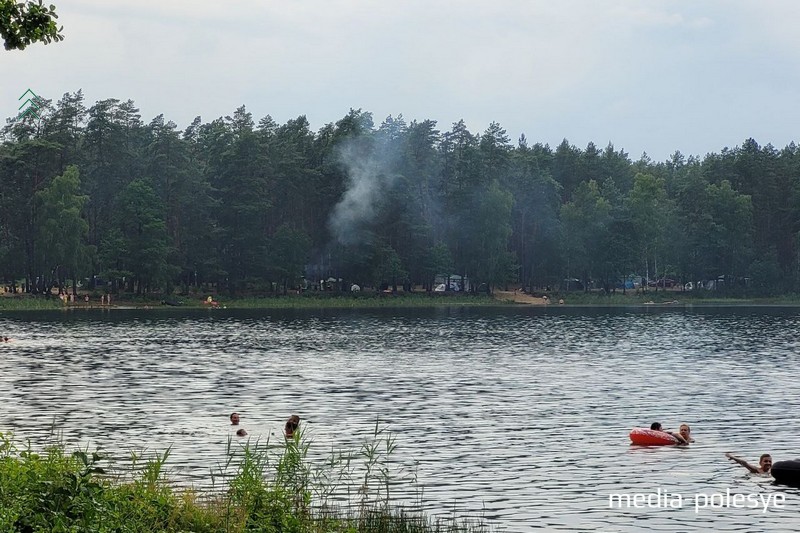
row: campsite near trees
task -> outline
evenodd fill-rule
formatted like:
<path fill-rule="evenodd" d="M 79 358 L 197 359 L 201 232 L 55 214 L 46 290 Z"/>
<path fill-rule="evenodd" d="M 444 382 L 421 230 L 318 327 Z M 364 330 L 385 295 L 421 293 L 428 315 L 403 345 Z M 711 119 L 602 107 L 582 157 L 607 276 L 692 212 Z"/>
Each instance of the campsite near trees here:
<path fill-rule="evenodd" d="M 780 149 L 753 140 L 698 158 L 675 153 L 668 161 L 656 162 L 643 155 L 637 161 L 615 146 L 578 148 L 565 140 L 555 147 L 529 142 L 524 136 L 513 143 L 500 124 L 490 123 L 484 132 L 470 132 L 462 120 L 445 130 L 433 120 L 410 120 L 389 116 L 377 125 L 370 112 L 352 109 L 338 121 L 313 132 L 304 115 L 280 125 L 267 116 L 256 120 L 242 105 L 229 116 L 205 122 L 199 116 L 182 131 L 162 114 L 145 123 L 133 101 L 106 99 L 88 106 L 80 90 L 54 101 L 42 101 L 39 118 L 9 119 L 2 132 L 0 154 L 0 272 L 5 285 L 24 284 L 29 292 L 101 279 L 116 292 L 163 294 L 205 284 L 230 294 L 273 294 L 332 277 L 365 287 L 433 287 L 437 274 L 466 275 L 473 290 L 514 285 L 529 289 L 557 286 L 565 279 L 579 279 L 586 288 L 614 290 L 631 277 L 670 281 L 683 287 L 713 280 L 719 293 L 772 295 L 798 292 L 800 285 L 800 153 L 794 143 Z"/>

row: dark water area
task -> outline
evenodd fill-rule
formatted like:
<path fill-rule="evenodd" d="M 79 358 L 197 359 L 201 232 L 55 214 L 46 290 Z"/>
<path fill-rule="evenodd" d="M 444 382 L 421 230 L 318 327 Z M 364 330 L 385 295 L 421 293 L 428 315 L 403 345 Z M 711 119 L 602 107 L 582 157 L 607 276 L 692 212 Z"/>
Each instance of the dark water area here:
<path fill-rule="evenodd" d="M 393 457 L 397 464 L 415 471 L 427 511 L 482 516 L 499 531 L 734 531 L 771 532 L 800 530 L 800 489 L 778 486 L 724 459 L 730 450 L 754 463 L 768 451 L 777 460 L 800 458 L 800 359 L 800 308 L 519 308 L 299 311 L 171 310 L 26 313 L 0 314 L 0 333 L 15 339 L 0 345 L 0 431 L 13 431 L 19 441 L 44 442 L 54 426 L 68 446 L 98 447 L 121 459 L 134 449 L 163 450 L 171 445 L 170 473 L 177 482 L 205 487 L 223 459 L 230 432 L 228 414 L 238 410 L 251 437 L 280 443 L 282 422 L 292 413 L 300 414 L 314 450 L 356 449 L 374 430 L 376 417 L 396 435 L 398 447 Z M 654 421 L 674 430 L 682 422 L 691 424 L 696 442 L 688 447 L 630 447 L 628 431 Z M 669 501 L 650 497 L 651 507 L 609 505 L 609 496 L 671 494 Z M 736 494 L 767 500 L 767 509 L 731 505 Z"/>

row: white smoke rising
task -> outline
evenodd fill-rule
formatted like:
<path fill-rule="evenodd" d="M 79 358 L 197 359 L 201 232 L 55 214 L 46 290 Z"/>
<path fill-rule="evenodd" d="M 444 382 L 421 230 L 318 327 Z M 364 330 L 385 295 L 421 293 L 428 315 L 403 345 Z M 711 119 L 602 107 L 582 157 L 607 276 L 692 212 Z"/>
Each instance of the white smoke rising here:
<path fill-rule="evenodd" d="M 365 154 L 363 149 L 354 142 L 343 144 L 339 151 L 339 160 L 345 166 L 348 177 L 347 189 L 339 203 L 334 208 L 329 223 L 332 234 L 340 244 L 349 245 L 369 241 L 371 233 L 368 229 L 376 214 L 376 206 L 382 195 L 386 194 L 393 185 L 396 177 L 390 170 L 389 158 L 380 156 L 374 152 Z"/>

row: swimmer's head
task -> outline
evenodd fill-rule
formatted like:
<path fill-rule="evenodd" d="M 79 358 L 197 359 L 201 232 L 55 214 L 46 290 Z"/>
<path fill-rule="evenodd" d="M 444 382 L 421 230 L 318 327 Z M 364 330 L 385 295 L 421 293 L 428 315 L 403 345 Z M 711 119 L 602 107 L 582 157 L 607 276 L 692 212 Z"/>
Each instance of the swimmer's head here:
<path fill-rule="evenodd" d="M 238 425 L 240 420 L 240 418 L 239 413 L 235 412 L 230 415 L 230 420 L 232 425 Z"/>
<path fill-rule="evenodd" d="M 294 433 L 299 426 L 300 421 L 300 417 L 297 415 L 292 415 L 287 421 L 284 428 L 285 436 L 290 438 L 293 437 Z"/>
<path fill-rule="evenodd" d="M 236 435 L 240 437 L 247 436 L 247 432 L 243 429 L 239 429 L 238 431 L 237 429 Z"/>
<path fill-rule="evenodd" d="M 660 431 L 662 428 L 661 424 L 657 422 L 655 422 L 651 424 L 650 429 L 653 430 Z"/>
<path fill-rule="evenodd" d="M 688 424 L 681 424 L 679 428 L 679 432 L 682 437 L 687 440 L 689 439 L 691 430 Z"/>
<path fill-rule="evenodd" d="M 772 463 L 772 459 L 770 454 L 762 454 L 759 460 L 759 465 L 764 473 L 769 472 L 771 469 Z"/>

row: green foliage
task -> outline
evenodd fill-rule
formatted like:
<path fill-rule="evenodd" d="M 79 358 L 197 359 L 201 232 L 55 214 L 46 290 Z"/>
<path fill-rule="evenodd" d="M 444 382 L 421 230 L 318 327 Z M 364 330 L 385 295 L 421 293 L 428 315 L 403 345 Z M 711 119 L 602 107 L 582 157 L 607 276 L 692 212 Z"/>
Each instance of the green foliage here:
<path fill-rule="evenodd" d="M 0 35 L 4 40 L 5 50 L 23 49 L 30 44 L 40 41 L 47 44 L 65 39 L 60 33 L 63 28 L 57 27 L 55 20 L 57 16 L 53 5 L 45 6 L 42 0 L 35 2 L 19 3 L 13 0 L 0 0 Z"/>
<path fill-rule="evenodd" d="M 138 179 L 130 183 L 122 193 L 116 219 L 118 232 L 113 244 L 120 247 L 113 256 L 123 254 L 127 259 L 125 266 L 126 270 L 130 271 L 138 293 L 142 292 L 144 288 L 152 285 L 159 286 L 174 275 L 175 266 L 169 263 L 170 245 L 166 230 L 162 205 L 151 185 L 146 180 Z"/>
<path fill-rule="evenodd" d="M 512 195 L 500 187 L 499 182 L 495 179 L 478 197 L 469 226 L 470 238 L 467 248 L 470 257 L 469 272 L 473 273 L 472 284 L 485 283 L 490 286 L 507 281 L 509 272 L 513 267 L 514 261 L 513 254 L 508 252 L 508 246 L 512 231 L 510 222 L 513 205 Z"/>
<path fill-rule="evenodd" d="M 501 125 L 492 122 L 482 134 L 471 133 L 462 119 L 441 133 L 432 120 L 406 122 L 401 115 L 387 117 L 377 128 L 370 113 L 358 109 L 313 133 L 304 115 L 278 125 L 269 115 L 256 122 L 243 105 L 228 116 L 203 124 L 199 117 L 182 133 L 161 114 L 145 125 L 133 101 L 101 100 L 86 110 L 81 91 L 44 105 L 40 123 L 14 122 L 3 128 L 0 149 L 0 277 L 26 282 L 29 292 L 39 293 L 66 280 L 100 275 L 110 281 L 111 291 L 141 295 L 196 291 L 250 297 L 279 292 L 332 277 L 367 288 L 387 284 L 431 288 L 435 274 L 463 274 L 474 288 L 518 283 L 528 290 L 556 286 L 565 278 L 580 277 L 588 288 L 612 290 L 622 277 L 674 278 L 682 283 L 726 278 L 749 291 L 800 293 L 800 151 L 794 143 L 780 151 L 748 139 L 739 147 L 700 159 L 676 154 L 661 164 L 644 157 L 634 162 L 610 143 L 603 151 L 590 142 L 583 150 L 565 140 L 554 148 L 522 138 L 514 147 Z"/>
<path fill-rule="evenodd" d="M 372 273 L 373 286 L 378 287 L 383 283 L 387 283 L 395 288 L 398 282 L 404 281 L 408 274 L 403 267 L 399 256 L 395 250 L 390 246 L 385 246 L 378 249 L 373 261 L 373 275 Z"/>
<path fill-rule="evenodd" d="M 589 274 L 596 269 L 601 247 L 603 246 L 610 222 L 611 205 L 601 194 L 600 188 L 595 181 L 590 181 L 579 184 L 575 191 L 573 200 L 563 205 L 561 210 L 562 230 L 562 235 L 567 257 L 567 277 L 580 276 L 586 282 L 589 278 Z"/>
<path fill-rule="evenodd" d="M 42 299 L 31 297 L 10 297 L 4 296 L 0 298 L 0 309 L 4 310 L 23 311 L 34 311 L 60 309 L 64 306 L 58 299 Z"/>
<path fill-rule="evenodd" d="M 0 531 L 9 532 L 181 532 L 190 531 L 199 533 L 280 532 L 312 533 L 412 531 L 422 533 L 445 531 L 486 531 L 482 523 L 471 525 L 467 521 L 432 522 L 419 512 L 409 512 L 392 504 L 388 490 L 390 482 L 403 481 L 394 477 L 389 459 L 395 448 L 394 437 L 376 421 L 376 429 L 358 454 L 339 452 L 323 463 L 313 464 L 308 459 L 309 443 L 299 431 L 281 447 L 248 442 L 240 452 L 231 451 L 225 469 L 233 467 L 235 471 L 223 491 L 207 494 L 175 488 L 163 473 L 170 451 L 148 457 L 133 453 L 127 475 L 114 474 L 99 464 L 107 462 L 100 454 L 83 451 L 67 454 L 62 446 L 53 446 L 41 452 L 17 448 L 10 436 L 0 433 Z M 328 505 L 328 498 L 335 496 L 339 502 L 349 494 L 356 496 L 350 507 L 338 508 Z"/>
<path fill-rule="evenodd" d="M 417 292 L 396 297 L 364 291 L 360 293 L 322 293 L 308 292 L 298 297 L 278 297 L 240 298 L 226 301 L 225 305 L 230 308 L 273 309 L 292 308 L 322 309 L 331 308 L 350 308 L 354 309 L 381 308 L 416 308 L 450 306 L 486 306 L 497 305 L 494 299 L 485 296 L 436 293 L 432 294 Z"/>
<path fill-rule="evenodd" d="M 751 198 L 732 189 L 730 182 L 723 180 L 719 185 L 711 184 L 706 187 L 707 211 L 709 217 L 705 228 L 709 246 L 708 252 L 714 262 L 719 268 L 717 274 L 727 274 L 740 275 L 751 260 L 750 248 L 747 244 L 749 240 L 752 223 L 752 207 Z"/>
<path fill-rule="evenodd" d="M 424 260 L 425 261 L 423 270 L 424 282 L 432 289 L 436 274 L 441 274 L 448 275 L 454 271 L 454 262 L 450 251 L 446 244 L 442 243 L 438 243 L 429 249 L 427 256 Z"/>
<path fill-rule="evenodd" d="M 634 183 L 627 199 L 627 204 L 631 217 L 632 228 L 635 246 L 639 253 L 638 262 L 638 268 L 645 272 L 648 277 L 655 278 L 659 276 L 659 261 L 663 265 L 667 250 L 672 249 L 669 232 L 670 228 L 668 222 L 671 218 L 673 209 L 672 204 L 668 199 L 665 187 L 665 181 L 650 174 L 637 173 L 634 178 Z"/>
<path fill-rule="evenodd" d="M 270 270 L 273 276 L 280 281 L 285 294 L 287 287 L 295 287 L 304 274 L 304 268 L 310 256 L 311 240 L 304 231 L 291 228 L 288 224 L 283 224 L 269 241 Z"/>
<path fill-rule="evenodd" d="M 80 194 L 80 182 L 78 168 L 70 165 L 63 174 L 53 179 L 49 186 L 35 194 L 39 203 L 39 249 L 43 264 L 47 270 L 58 270 L 62 265 L 61 280 L 67 272 L 74 279 L 84 273 L 88 261 L 91 257 L 93 250 L 85 243 L 89 227 L 82 213 L 89 196 Z"/>

